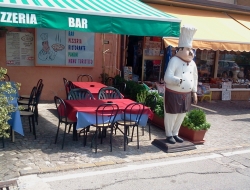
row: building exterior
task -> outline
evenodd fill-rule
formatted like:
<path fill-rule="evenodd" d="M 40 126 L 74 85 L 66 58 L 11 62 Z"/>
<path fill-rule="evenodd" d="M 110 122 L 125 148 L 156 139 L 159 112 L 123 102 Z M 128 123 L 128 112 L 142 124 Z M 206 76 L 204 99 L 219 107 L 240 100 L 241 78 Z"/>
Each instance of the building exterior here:
<path fill-rule="evenodd" d="M 153 1 L 149 0 L 144 0 L 144 2 L 157 9 L 182 19 L 181 25 L 186 24 L 191 24 L 198 28 L 193 41 L 193 46 L 196 50 L 196 62 L 199 74 L 199 81 L 205 83 L 210 83 L 213 91 L 213 99 L 222 99 L 223 89 L 221 89 L 222 83 L 228 82 L 233 84 L 226 90 L 230 92 L 230 99 L 235 100 L 248 100 L 250 96 L 250 90 L 246 88 L 249 84 L 250 78 L 250 40 L 249 36 L 250 28 L 250 7 L 246 6 L 248 1 L 233 1 L 229 0 L 220 1 L 176 0 L 157 0 Z M 164 38 L 165 46 L 177 47 L 178 38 Z"/>

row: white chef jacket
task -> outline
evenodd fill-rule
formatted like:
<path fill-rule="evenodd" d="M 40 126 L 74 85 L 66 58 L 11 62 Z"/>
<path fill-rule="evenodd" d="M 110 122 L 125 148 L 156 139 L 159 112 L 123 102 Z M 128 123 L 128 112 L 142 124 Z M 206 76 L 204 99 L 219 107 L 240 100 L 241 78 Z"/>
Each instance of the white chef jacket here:
<path fill-rule="evenodd" d="M 170 59 L 170 60 L 164 76 L 164 80 L 167 88 L 174 91 L 179 92 L 197 92 L 197 83 L 198 79 L 197 68 L 195 63 L 193 60 L 187 64 L 188 63 L 175 56 Z M 182 83 L 180 85 L 180 79 L 182 79 Z"/>

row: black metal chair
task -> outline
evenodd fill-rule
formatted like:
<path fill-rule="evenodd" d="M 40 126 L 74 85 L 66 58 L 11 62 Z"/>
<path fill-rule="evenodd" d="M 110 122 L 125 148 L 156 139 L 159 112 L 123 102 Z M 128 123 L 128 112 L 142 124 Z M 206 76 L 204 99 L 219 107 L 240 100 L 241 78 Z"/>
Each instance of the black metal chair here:
<path fill-rule="evenodd" d="M 83 81 L 88 82 L 93 82 L 93 79 L 91 75 L 86 74 L 82 74 L 78 76 L 77 79 L 78 82 L 85 82 Z"/>
<path fill-rule="evenodd" d="M 116 81 L 114 77 L 108 77 L 105 81 L 105 85 L 109 86 L 113 86 L 113 88 L 116 84 Z"/>
<path fill-rule="evenodd" d="M 117 83 L 116 88 L 124 95 L 126 88 L 126 83 L 124 82 L 122 82 L 118 84 Z"/>
<path fill-rule="evenodd" d="M 146 97 L 144 105 L 148 107 L 154 112 L 156 106 L 157 100 L 157 98 L 155 94 L 148 94 Z M 152 121 L 149 117 L 148 119 L 149 133 L 149 140 L 151 140 L 151 125 Z M 144 136 L 144 127 L 142 130 Z"/>
<path fill-rule="evenodd" d="M 110 136 L 110 150 L 112 153 L 112 139 L 115 120 L 116 117 L 119 110 L 119 108 L 117 104 L 106 103 L 99 106 L 98 107 L 96 110 L 96 120 L 95 124 L 91 125 L 92 126 L 96 128 L 95 134 L 91 142 L 91 148 L 93 144 L 93 140 L 95 139 L 95 153 L 97 153 L 97 143 L 98 133 L 101 133 L 101 144 L 102 144 L 104 133 L 106 133 L 106 131 L 109 127 L 111 129 Z M 85 136 L 86 139 L 87 135 L 87 133 Z M 86 143 L 86 140 L 85 141 Z"/>
<path fill-rule="evenodd" d="M 123 97 L 119 90 L 116 88 L 109 86 L 108 87 L 104 87 L 99 90 L 98 95 L 98 99 L 122 99 Z"/>
<path fill-rule="evenodd" d="M 41 82 L 40 82 L 38 87 L 37 88 L 36 92 L 33 98 L 34 100 L 35 108 L 34 113 L 35 111 L 35 119 L 38 126 L 38 105 L 40 101 L 40 97 L 43 89 L 44 84 Z M 29 100 L 28 101 L 25 97 L 24 99 L 20 99 L 18 102 L 19 105 L 26 105 L 25 110 L 28 110 L 28 107 L 27 107 Z"/>
<path fill-rule="evenodd" d="M 68 96 L 69 92 L 73 89 L 75 89 L 75 88 L 74 84 L 70 81 L 67 81 L 66 85 L 65 83 L 66 98 L 68 98 Z"/>
<path fill-rule="evenodd" d="M 68 96 L 68 100 L 79 100 L 83 99 L 94 100 L 94 98 L 91 92 L 87 89 L 75 88 L 77 89 L 73 89 L 69 92 Z M 80 134 L 86 132 L 84 131 L 89 129 L 89 127 L 85 128 L 87 129 L 82 129 L 79 133 L 79 137 L 80 135 Z M 68 131 L 68 133 L 69 133 L 71 129 L 71 124 Z"/>
<path fill-rule="evenodd" d="M 29 121 L 30 133 L 32 130 L 31 131 L 31 126 L 30 117 L 32 120 L 33 134 L 35 135 L 35 139 L 36 139 L 36 135 L 35 120 L 35 107 L 36 101 L 35 99 L 37 98 L 34 98 L 37 91 L 37 87 L 33 87 L 32 92 L 31 90 L 29 101 L 28 99 L 27 109 L 23 110 L 20 111 L 20 116 L 24 117 L 28 117 Z"/>
<path fill-rule="evenodd" d="M 86 99 L 93 100 L 94 98 L 92 94 L 88 89 L 76 88 L 77 89 L 73 89 L 69 92 L 68 96 L 68 100 L 77 100 Z"/>
<path fill-rule="evenodd" d="M 8 74 L 4 74 L 4 81 L 10 81 L 10 78 Z"/>
<path fill-rule="evenodd" d="M 20 94 L 19 99 L 29 99 L 30 95 L 21 95 Z M 41 84 L 43 83 L 43 79 L 39 79 L 36 85 L 37 89 L 38 89 Z"/>
<path fill-rule="evenodd" d="M 58 127 L 55 140 L 55 143 L 56 145 L 58 136 L 60 125 L 62 123 L 66 124 L 65 125 L 63 139 L 62 145 L 62 149 L 63 149 L 65 140 L 65 136 L 67 128 L 67 125 L 73 125 L 71 124 L 75 125 L 77 123 L 73 121 L 72 121 L 67 117 L 68 113 L 67 112 L 67 108 L 65 102 L 60 98 L 56 96 L 55 95 L 54 100 L 56 106 L 57 112 L 58 123 Z"/>
<path fill-rule="evenodd" d="M 144 104 L 134 102 L 136 103 L 132 103 L 127 106 L 126 107 L 123 114 L 123 120 L 116 121 L 115 124 L 115 130 L 117 130 L 117 129 L 123 133 L 124 135 L 124 152 L 126 149 L 126 144 L 128 144 L 128 131 L 129 127 L 133 127 L 132 129 L 131 142 L 133 139 L 134 127 L 138 128 L 137 129 L 137 147 L 139 150 L 139 123 L 145 107 Z M 120 127 L 122 126 L 124 127 L 124 131 L 123 131 L 118 127 Z"/>

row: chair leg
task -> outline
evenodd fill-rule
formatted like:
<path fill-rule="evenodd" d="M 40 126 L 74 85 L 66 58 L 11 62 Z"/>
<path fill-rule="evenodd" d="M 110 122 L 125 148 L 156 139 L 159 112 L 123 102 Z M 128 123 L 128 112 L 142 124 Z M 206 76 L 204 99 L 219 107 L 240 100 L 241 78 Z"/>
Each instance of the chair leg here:
<path fill-rule="evenodd" d="M 97 153 L 97 144 L 98 132 L 98 128 L 96 128 L 95 141 L 95 153 Z M 100 132 L 100 131 L 99 130 L 99 132 Z"/>
<path fill-rule="evenodd" d="M 67 128 L 67 124 L 65 122 L 65 128 L 64 132 L 62 146 L 62 150 L 64 148 L 64 144 L 66 132 Z"/>
<path fill-rule="evenodd" d="M 131 138 L 131 143 L 133 139 L 134 127 L 136 126 L 133 126 Z"/>
<path fill-rule="evenodd" d="M 144 136 L 144 126 L 142 129 L 142 136 Z"/>
<path fill-rule="evenodd" d="M 137 124 L 137 147 L 139 150 L 139 128 Z"/>
<path fill-rule="evenodd" d="M 35 119 L 38 126 L 38 106 L 36 104 L 35 108 L 34 113 L 35 111 Z"/>
<path fill-rule="evenodd" d="M 85 127 L 83 130 L 83 135 L 84 133 L 83 138 L 83 146 L 85 147 L 86 146 L 87 136 L 87 131 Z"/>
<path fill-rule="evenodd" d="M 71 128 L 72 126 L 72 124 L 69 125 L 68 133 L 70 133 Z M 80 132 L 79 135 L 80 137 Z"/>
<path fill-rule="evenodd" d="M 149 140 L 151 140 L 151 125 L 149 121 L 148 125 L 149 127 Z"/>
<path fill-rule="evenodd" d="M 57 142 L 58 134 L 59 132 L 60 122 L 58 122 L 58 126 L 55 140 L 55 145 Z"/>
<path fill-rule="evenodd" d="M 30 132 L 32 132 L 31 125 L 30 117 L 28 117 L 29 122 Z"/>
<path fill-rule="evenodd" d="M 113 130 L 113 126 L 111 126 L 111 130 L 110 139 L 110 152 L 112 152 L 112 144 Z"/>
<path fill-rule="evenodd" d="M 36 135 L 35 122 L 35 115 L 33 115 L 32 118 L 32 123 L 33 129 L 33 133 L 35 137 L 36 140 Z"/>

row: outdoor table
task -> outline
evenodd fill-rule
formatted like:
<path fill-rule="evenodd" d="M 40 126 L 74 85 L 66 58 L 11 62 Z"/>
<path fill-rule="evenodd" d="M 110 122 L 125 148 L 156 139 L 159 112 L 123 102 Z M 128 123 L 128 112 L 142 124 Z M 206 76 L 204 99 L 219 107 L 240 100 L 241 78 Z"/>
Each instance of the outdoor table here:
<path fill-rule="evenodd" d="M 12 142 L 14 142 L 15 138 L 14 133 L 14 131 L 18 133 L 23 136 L 24 136 L 23 128 L 21 119 L 20 112 L 18 109 L 18 104 L 17 100 L 19 96 L 18 94 L 18 90 L 17 89 L 15 94 L 11 94 L 5 93 L 6 96 L 10 98 L 11 97 L 14 99 L 10 100 L 9 99 L 9 104 L 12 104 L 16 109 L 16 111 L 11 113 L 11 118 L 8 122 L 8 123 L 11 127 L 12 138 Z M 11 82 L 13 81 L 10 82 L 13 88 L 17 88 L 15 86 L 15 82 Z M 4 84 L 7 82 L 3 81 L 0 81 L 0 85 Z"/>
<path fill-rule="evenodd" d="M 91 92 L 95 99 L 98 99 L 98 93 L 101 88 L 106 87 L 107 87 L 107 86 L 99 82 L 73 82 L 74 86 L 78 88 L 82 88 L 87 89 Z"/>
<path fill-rule="evenodd" d="M 77 140 L 77 129 L 87 128 L 86 127 L 92 124 L 95 124 L 96 120 L 96 117 L 95 112 L 98 106 L 105 103 L 111 102 L 118 105 L 119 107 L 119 112 L 116 117 L 114 121 L 121 120 L 123 115 L 122 111 L 124 111 L 127 105 L 128 105 L 135 102 L 134 101 L 129 99 L 105 99 L 101 100 L 65 100 L 65 103 L 67 107 L 68 114 L 68 118 L 73 121 L 76 121 L 77 123 L 75 127 L 73 127 L 73 140 Z M 148 118 L 152 119 L 153 117 L 153 113 L 149 108 L 145 106 L 144 112 L 139 123 L 139 124 L 144 127 L 148 124 L 147 123 Z"/>

